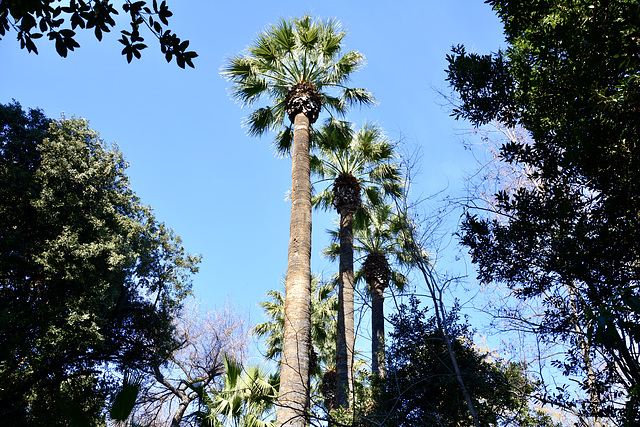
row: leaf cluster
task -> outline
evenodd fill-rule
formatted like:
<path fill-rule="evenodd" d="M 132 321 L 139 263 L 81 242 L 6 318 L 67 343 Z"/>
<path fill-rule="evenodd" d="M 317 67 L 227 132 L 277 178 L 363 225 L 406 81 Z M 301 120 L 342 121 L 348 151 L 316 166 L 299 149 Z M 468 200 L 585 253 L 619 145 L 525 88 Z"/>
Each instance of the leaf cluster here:
<path fill-rule="evenodd" d="M 363 206 L 357 211 L 355 215 L 366 216 L 370 210 L 384 203 L 385 198 L 394 197 L 400 197 L 402 190 L 402 178 L 399 166 L 395 163 L 396 157 L 393 143 L 389 141 L 378 126 L 368 123 L 356 130 L 347 123 L 333 120 L 329 120 L 320 129 L 312 133 L 312 144 L 318 149 L 312 155 L 310 161 L 311 170 L 320 179 L 316 184 L 327 182 L 334 183 L 337 178 L 343 175 L 347 175 L 355 178 L 359 184 L 365 199 Z M 334 207 L 340 212 L 339 206 L 335 206 L 335 185 L 328 185 L 320 192 L 314 195 L 312 199 L 312 204 L 325 210 Z M 365 218 L 360 218 L 356 221 L 365 222 Z"/>
<path fill-rule="evenodd" d="M 384 425 L 397 426 L 465 425 L 472 423 L 460 386 L 450 365 L 449 357 L 442 332 L 434 316 L 428 316 L 427 309 L 421 309 L 416 298 L 412 297 L 408 304 L 401 305 L 399 311 L 390 318 L 394 327 L 388 353 L 387 377 L 384 381 L 376 410 L 368 416 L 370 422 L 381 418 L 386 420 Z M 527 397 L 535 385 L 525 376 L 522 366 L 489 359 L 489 355 L 478 350 L 473 344 L 471 331 L 467 322 L 458 316 L 459 308 L 454 307 L 445 321 L 465 384 L 472 397 L 481 425 L 553 426 L 549 417 L 529 409 Z"/>
<path fill-rule="evenodd" d="M 267 98 L 271 101 L 269 105 L 254 110 L 245 121 L 249 134 L 258 136 L 268 131 L 277 131 L 276 149 L 283 154 L 289 151 L 292 140 L 292 129 L 286 126 L 285 100 L 290 89 L 298 83 L 312 83 L 322 96 L 322 107 L 332 114 L 343 116 L 349 107 L 355 105 L 369 105 L 374 103 L 373 97 L 368 91 L 346 86 L 351 74 L 359 69 L 364 63 L 364 56 L 356 51 L 342 52 L 343 39 L 347 34 L 336 20 L 323 22 L 314 20 L 308 15 L 301 18 L 283 19 L 261 32 L 243 54 L 237 55 L 226 61 L 222 68 L 221 74 L 232 83 L 231 95 L 244 106 L 252 106 L 262 98 Z"/>
<path fill-rule="evenodd" d="M 56 5 L 56 0 L 37 0 L 28 2 L 12 1 L 0 3 L 0 38 L 4 37 L 11 29 L 15 30 L 21 47 L 37 54 L 38 50 L 35 41 L 45 35 L 55 43 L 56 52 L 63 57 L 80 46 L 76 39 L 76 29 L 87 30 L 92 29 L 97 40 L 102 41 L 103 33 L 107 33 L 116 26 L 115 17 L 119 13 L 108 0 L 71 0 L 66 6 Z M 124 45 L 122 52 L 129 63 L 135 57 L 140 59 L 142 50 L 147 48 L 139 28 L 144 25 L 159 41 L 161 50 L 168 63 L 175 57 L 177 65 L 183 69 L 187 65 L 194 68 L 193 59 L 198 56 L 194 51 L 188 51 L 189 41 L 183 41 L 168 28 L 168 19 L 173 15 L 164 0 L 160 3 L 156 0 L 151 2 L 126 0 L 121 9 L 130 16 L 130 30 L 121 30 L 120 43 Z"/>
<path fill-rule="evenodd" d="M 279 386 L 279 378 L 278 374 L 268 375 L 260 368 L 256 366 L 245 367 L 234 359 L 224 356 L 223 360 L 224 366 L 223 384 L 222 389 L 208 392 L 203 386 L 197 388 L 204 410 L 196 413 L 196 418 L 200 419 L 203 425 L 218 427 L 228 426 L 241 427 L 275 427 L 275 422 L 267 419 L 277 399 Z"/>
<path fill-rule="evenodd" d="M 335 362 L 335 354 L 337 297 L 335 293 L 336 283 L 332 281 L 324 282 L 318 275 L 313 275 L 311 283 L 311 334 L 314 351 L 317 351 L 318 362 L 313 373 L 319 379 L 323 373 L 323 366 L 333 366 Z M 267 294 L 270 300 L 259 303 L 269 320 L 256 325 L 253 330 L 254 335 L 261 338 L 266 338 L 266 357 L 279 363 L 282 353 L 282 347 L 284 328 L 284 294 L 277 290 L 270 290 Z"/>

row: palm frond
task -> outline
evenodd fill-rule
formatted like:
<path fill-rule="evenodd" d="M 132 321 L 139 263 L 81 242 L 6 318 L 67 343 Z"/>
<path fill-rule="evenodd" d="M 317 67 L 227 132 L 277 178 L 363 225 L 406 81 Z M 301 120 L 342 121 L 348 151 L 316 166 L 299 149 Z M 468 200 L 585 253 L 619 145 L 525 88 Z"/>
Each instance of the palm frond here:
<path fill-rule="evenodd" d="M 287 126 L 277 134 L 273 144 L 277 154 L 280 156 L 290 156 L 291 150 L 293 143 L 293 130 L 291 126 Z"/>
<path fill-rule="evenodd" d="M 248 106 L 254 103 L 265 93 L 269 90 L 268 82 L 264 79 L 254 77 L 243 79 L 242 83 L 235 85 L 231 91 L 231 95 L 242 103 L 243 106 Z"/>
<path fill-rule="evenodd" d="M 341 57 L 339 60 L 329 64 L 323 83 L 326 85 L 344 85 L 349 78 L 351 74 L 365 65 L 365 56 L 356 51 L 350 51 Z"/>
<path fill-rule="evenodd" d="M 245 56 L 237 55 L 226 61 L 225 65 L 222 66 L 221 70 L 221 74 L 229 80 L 233 82 L 240 82 L 246 78 L 252 78 L 256 76 L 252 59 Z"/>
<path fill-rule="evenodd" d="M 248 133 L 253 136 L 259 136 L 268 131 L 273 125 L 275 115 L 271 107 L 264 107 L 258 109 L 253 112 L 247 117 L 245 121 L 245 125 L 248 129 Z"/>
<path fill-rule="evenodd" d="M 322 253 L 324 256 L 332 260 L 335 260 L 339 258 L 340 254 L 340 247 L 339 243 L 335 242 L 331 242 L 328 247 L 323 250 Z"/>
<path fill-rule="evenodd" d="M 290 52 L 294 50 L 295 46 L 295 37 L 294 33 L 293 28 L 290 22 L 285 20 L 281 18 L 278 24 L 271 29 L 271 34 L 273 37 L 275 42 L 278 44 L 281 51 Z"/>
<path fill-rule="evenodd" d="M 343 97 L 338 97 L 331 95 L 327 93 L 323 93 L 323 106 L 331 115 L 336 114 L 340 117 L 344 117 L 346 115 L 348 108 L 347 104 L 344 101 Z"/>
<path fill-rule="evenodd" d="M 333 192 L 330 188 L 325 188 L 322 192 L 312 195 L 312 206 L 316 208 L 320 208 L 324 210 L 328 210 L 332 208 L 333 204 Z"/>
<path fill-rule="evenodd" d="M 371 106 L 377 103 L 372 93 L 365 89 L 361 88 L 345 88 L 342 93 L 341 101 L 344 105 L 351 106 Z"/>

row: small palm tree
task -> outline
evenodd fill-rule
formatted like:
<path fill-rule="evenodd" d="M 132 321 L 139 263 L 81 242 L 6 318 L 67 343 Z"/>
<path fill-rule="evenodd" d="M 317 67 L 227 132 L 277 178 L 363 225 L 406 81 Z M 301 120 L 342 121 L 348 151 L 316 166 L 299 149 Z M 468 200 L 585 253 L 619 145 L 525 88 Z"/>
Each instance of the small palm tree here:
<path fill-rule="evenodd" d="M 311 351 L 314 369 L 310 369 L 312 376 L 315 380 L 311 386 L 320 386 L 322 394 L 325 400 L 325 406 L 329 412 L 335 405 L 335 356 L 337 299 L 335 295 L 336 281 L 324 282 L 315 274 L 312 281 L 311 316 L 313 352 Z M 253 333 L 260 338 L 266 338 L 266 357 L 279 362 L 282 354 L 282 348 L 284 325 L 284 311 L 285 299 L 283 294 L 277 290 L 270 290 L 267 294 L 270 300 L 261 302 L 260 304 L 269 320 L 254 327 Z"/>
<path fill-rule="evenodd" d="M 223 359 L 225 370 L 222 389 L 209 394 L 203 386 L 197 387 L 201 402 L 206 411 L 201 411 L 195 414 L 203 426 L 212 427 L 275 427 L 275 422 L 271 420 L 266 420 L 277 399 L 279 379 L 277 375 L 267 375 L 263 370 L 256 366 L 249 367 L 245 369 L 240 363 L 225 355 Z"/>
<path fill-rule="evenodd" d="M 323 282 L 318 275 L 313 275 L 311 287 L 312 292 L 311 303 L 311 331 L 313 348 L 317 358 L 316 369 L 311 373 L 318 376 L 322 375 L 321 365 L 332 366 L 335 360 L 335 340 L 337 301 L 335 294 L 335 284 L 330 282 Z M 285 299 L 283 293 L 277 290 L 271 290 L 266 294 L 271 300 L 259 302 L 269 320 L 256 325 L 253 330 L 253 334 L 260 338 L 265 338 L 266 352 L 266 358 L 279 362 L 282 355 L 284 324 L 284 315 Z"/>
<path fill-rule="evenodd" d="M 381 206 L 386 196 L 399 197 L 402 192 L 400 170 L 394 162 L 393 145 L 383 134 L 380 128 L 371 124 L 366 124 L 356 131 L 343 122 L 331 121 L 312 136 L 319 149 L 319 155 L 312 156 L 311 163 L 312 170 L 321 178 L 320 182 L 331 182 L 333 186 L 328 186 L 311 200 L 314 206 L 326 209 L 335 208 L 340 216 L 339 243 L 339 266 L 338 327 L 336 347 L 337 385 L 337 405 L 348 408 L 353 395 L 353 363 L 355 342 L 354 325 L 354 298 L 353 233 L 354 215 L 357 223 L 364 223 L 371 207 Z M 368 208 L 362 208 L 362 195 Z"/>
<path fill-rule="evenodd" d="M 353 50 L 342 55 L 342 41 L 346 33 L 336 21 L 319 22 L 306 15 L 300 19 L 282 20 L 261 33 L 244 54 L 233 57 L 222 66 L 222 74 L 233 83 L 232 95 L 249 107 L 264 96 L 271 100 L 271 104 L 257 109 L 246 119 L 250 135 L 261 135 L 270 129 L 278 132 L 276 144 L 280 151 L 291 151 L 292 171 L 290 240 L 286 281 L 286 316 L 281 369 L 281 389 L 278 413 L 279 425 L 303 426 L 309 406 L 309 377 L 311 252 L 311 191 L 309 157 L 309 143 L 311 126 L 318 118 L 323 108 L 343 116 L 349 106 L 356 104 L 370 104 L 374 101 L 369 91 L 345 87 L 350 75 L 364 63 L 364 56 Z M 285 123 L 287 117 L 291 124 Z"/>
<path fill-rule="evenodd" d="M 356 281 L 365 280 L 368 286 L 371 298 L 372 370 L 373 375 L 382 378 L 386 373 L 384 358 L 385 354 L 384 339 L 385 335 L 384 320 L 384 291 L 390 284 L 400 291 L 404 290 L 409 280 L 398 270 L 393 268 L 388 259 L 389 255 L 400 265 L 409 266 L 411 261 L 410 255 L 403 250 L 404 244 L 401 231 L 402 223 L 394 213 L 391 205 L 385 205 L 373 210 L 367 227 L 357 230 L 355 238 L 355 249 L 365 257 L 360 270 L 355 275 Z"/>

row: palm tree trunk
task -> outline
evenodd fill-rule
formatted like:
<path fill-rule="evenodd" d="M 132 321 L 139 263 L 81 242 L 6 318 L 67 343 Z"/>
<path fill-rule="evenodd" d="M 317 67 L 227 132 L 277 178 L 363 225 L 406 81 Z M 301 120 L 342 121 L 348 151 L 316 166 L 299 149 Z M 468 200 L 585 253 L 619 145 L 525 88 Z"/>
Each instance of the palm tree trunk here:
<path fill-rule="evenodd" d="M 340 251 L 339 274 L 338 315 L 336 349 L 337 391 L 337 406 L 348 408 L 353 396 L 353 372 L 352 368 L 355 342 L 354 325 L 354 282 L 353 259 L 353 212 L 341 213 L 340 226 Z"/>
<path fill-rule="evenodd" d="M 373 280 L 370 284 L 372 303 L 372 312 L 371 316 L 372 328 L 372 374 L 383 379 L 386 375 L 385 352 L 384 339 L 385 335 L 384 326 L 384 297 L 382 284 L 377 280 Z"/>
<path fill-rule="evenodd" d="M 309 151 L 310 123 L 307 117 L 302 113 L 298 113 L 294 120 L 294 133 L 292 153 L 292 161 L 291 216 L 285 302 L 285 319 L 281 368 L 281 377 L 277 416 L 277 426 L 302 427 L 306 425 L 306 419 L 309 407 L 310 377 L 309 364 L 311 320 L 310 315 L 311 271 L 310 267 L 311 249 L 311 193 Z"/>

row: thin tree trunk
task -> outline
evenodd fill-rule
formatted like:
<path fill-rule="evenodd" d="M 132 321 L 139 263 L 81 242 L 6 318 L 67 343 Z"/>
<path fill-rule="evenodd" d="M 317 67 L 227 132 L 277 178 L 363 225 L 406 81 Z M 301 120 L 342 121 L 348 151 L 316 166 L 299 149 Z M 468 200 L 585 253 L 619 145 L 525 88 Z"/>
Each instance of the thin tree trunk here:
<path fill-rule="evenodd" d="M 310 124 L 308 119 L 302 112 L 295 115 L 292 158 L 291 216 L 285 302 L 285 319 L 281 368 L 281 377 L 277 416 L 277 425 L 282 426 L 301 427 L 305 426 L 309 407 L 310 379 L 309 363 L 311 322 L 310 315 L 311 271 L 310 267 L 311 249 L 311 193 L 309 151 Z"/>
<path fill-rule="evenodd" d="M 181 400 L 175 413 L 171 423 L 171 427 L 179 427 L 187 408 L 191 401 L 187 398 L 186 394 L 183 396 L 179 396 Z"/>
<path fill-rule="evenodd" d="M 446 314 L 442 301 L 441 289 L 436 289 L 435 280 L 428 271 L 426 266 L 426 262 L 422 256 L 420 250 L 414 247 L 414 259 L 417 263 L 417 265 L 420 270 L 429 289 L 434 306 L 434 310 L 436 315 L 436 320 L 438 328 L 443 337 L 457 380 L 462 392 L 475 426 L 481 427 L 476 410 L 461 373 L 449 334 L 449 329 L 445 322 Z"/>
<path fill-rule="evenodd" d="M 597 389 L 596 376 L 592 364 L 590 354 L 590 344 L 584 334 L 578 320 L 579 313 L 578 302 L 578 293 L 573 281 L 566 284 L 569 295 L 571 315 L 574 330 L 578 338 L 578 346 L 582 352 L 584 366 L 587 372 L 587 386 L 590 398 L 590 409 L 593 420 L 593 427 L 602 427 L 603 425 L 598 414 L 601 408 L 601 403 L 600 396 Z"/>
<path fill-rule="evenodd" d="M 354 286 L 353 257 L 353 213 L 349 212 L 341 214 L 340 225 L 340 251 L 339 274 L 338 315 L 336 349 L 337 391 L 337 405 L 348 409 L 353 398 L 353 372 L 352 367 L 353 363 L 355 339 L 354 328 Z"/>
<path fill-rule="evenodd" d="M 181 400 L 176 411 L 172 419 L 171 427 L 178 427 L 182 419 L 187 408 L 193 399 L 194 398 L 189 398 L 188 394 L 183 390 L 174 386 L 168 381 L 164 377 L 161 372 L 159 366 L 154 366 L 154 375 L 157 381 L 165 386 L 173 394 Z"/>
<path fill-rule="evenodd" d="M 436 280 L 432 274 L 428 261 L 424 259 L 422 248 L 416 241 L 413 228 L 409 226 L 405 231 L 405 237 L 409 244 L 409 249 L 415 265 L 420 271 L 428 288 L 434 307 L 438 329 L 443 336 L 456 378 L 460 387 L 475 427 L 481 427 L 481 425 L 473 401 L 462 376 L 449 334 L 449 329 L 445 322 L 446 316 L 446 312 L 442 300 L 442 289 L 437 287 Z M 401 210 L 401 211 L 406 219 L 406 210 Z"/>
<path fill-rule="evenodd" d="M 381 283 L 375 279 L 370 284 L 370 289 L 372 301 L 372 312 L 371 316 L 372 326 L 372 374 L 383 379 L 386 375 L 385 352 L 384 337 L 385 339 L 384 320 L 384 289 Z"/>

